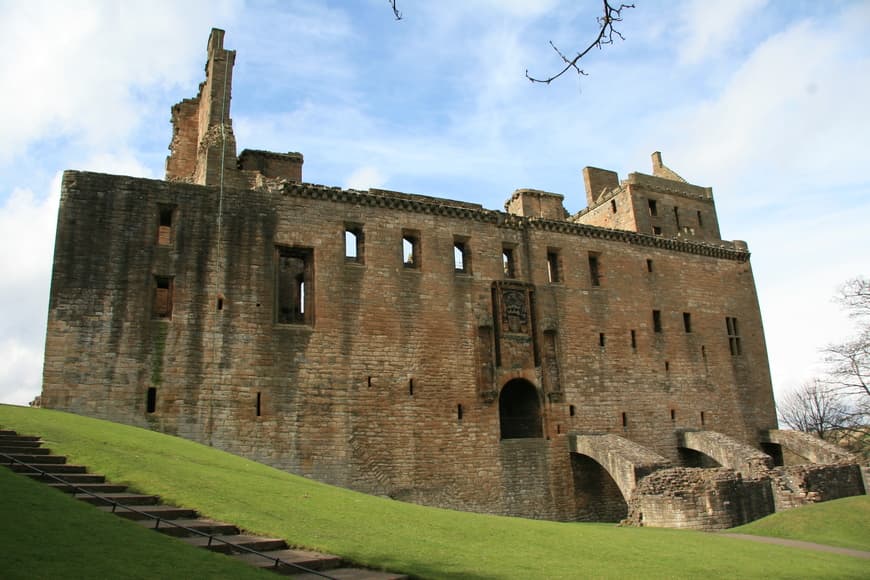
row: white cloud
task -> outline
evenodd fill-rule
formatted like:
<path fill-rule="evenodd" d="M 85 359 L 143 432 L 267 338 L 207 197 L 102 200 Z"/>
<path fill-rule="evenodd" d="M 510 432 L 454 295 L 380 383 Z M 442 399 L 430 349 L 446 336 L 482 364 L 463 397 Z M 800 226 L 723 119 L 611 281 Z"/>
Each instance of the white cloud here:
<path fill-rule="evenodd" d="M 733 54 L 733 51 L 725 51 L 747 26 L 748 21 L 766 4 L 766 0 L 729 0 L 712 2 L 708 0 L 688 0 L 679 12 L 681 20 L 678 26 L 679 33 L 678 40 L 680 62 L 687 64 L 697 64 L 711 57 L 717 57 L 724 53 Z"/>
<path fill-rule="evenodd" d="M 367 166 L 363 166 L 355 170 L 349 175 L 345 181 L 344 187 L 349 189 L 366 190 L 370 188 L 381 188 L 386 183 L 386 179 L 377 167 Z"/>

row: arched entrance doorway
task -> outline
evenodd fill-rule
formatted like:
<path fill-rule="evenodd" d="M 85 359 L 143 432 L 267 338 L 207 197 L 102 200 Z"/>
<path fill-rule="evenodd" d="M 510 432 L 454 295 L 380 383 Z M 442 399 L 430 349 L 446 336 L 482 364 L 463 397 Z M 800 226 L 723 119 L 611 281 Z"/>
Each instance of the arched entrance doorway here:
<path fill-rule="evenodd" d="M 541 406 L 537 390 L 530 382 L 523 379 L 512 379 L 505 384 L 500 394 L 499 401 L 499 412 L 501 439 L 538 438 L 543 437 Z"/>

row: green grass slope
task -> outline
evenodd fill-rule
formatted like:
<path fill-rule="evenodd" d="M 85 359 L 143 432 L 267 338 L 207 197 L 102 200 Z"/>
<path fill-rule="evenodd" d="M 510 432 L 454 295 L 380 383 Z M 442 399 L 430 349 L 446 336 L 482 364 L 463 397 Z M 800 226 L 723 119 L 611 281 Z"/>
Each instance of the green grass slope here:
<path fill-rule="evenodd" d="M 870 496 L 864 495 L 809 505 L 801 508 L 773 514 L 751 523 L 729 530 L 730 532 L 783 538 L 806 541 L 866 551 L 870 551 Z"/>
<path fill-rule="evenodd" d="M 67 495 L 0 467 L 0 563 L 0 578 L 4 579 L 119 578 L 231 578 L 260 580 L 276 577 L 270 572 L 262 571 L 222 555 L 188 545 L 72 499 Z"/>
<path fill-rule="evenodd" d="M 216 519 L 230 521 L 252 531 L 285 538 L 292 544 L 334 553 L 364 564 L 429 578 L 495 579 L 500 578 L 780 578 L 867 578 L 867 562 L 856 558 L 755 543 L 696 532 L 645 528 L 620 528 L 609 525 L 557 523 L 441 510 L 374 497 L 324 485 L 178 438 L 144 430 L 58 412 L 0 405 L 0 427 L 43 436 L 48 446 L 120 483 L 163 496 L 167 501 L 194 508 Z"/>

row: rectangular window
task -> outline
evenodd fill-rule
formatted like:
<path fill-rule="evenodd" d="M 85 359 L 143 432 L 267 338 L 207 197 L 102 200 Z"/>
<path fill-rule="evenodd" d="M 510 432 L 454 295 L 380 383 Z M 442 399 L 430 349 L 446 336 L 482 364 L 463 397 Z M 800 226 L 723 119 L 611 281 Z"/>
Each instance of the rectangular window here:
<path fill-rule="evenodd" d="M 692 332 L 691 321 L 691 314 L 684 311 L 683 316 L 684 329 L 686 333 L 690 333 Z"/>
<path fill-rule="evenodd" d="M 630 332 L 631 346 L 632 349 L 635 350 L 637 349 L 636 335 L 636 331 L 632 329 Z"/>
<path fill-rule="evenodd" d="M 362 226 L 355 224 L 347 224 L 345 227 L 345 258 L 347 262 L 363 263 L 364 259 L 364 239 Z"/>
<path fill-rule="evenodd" d="M 174 244 L 174 231 L 173 227 L 175 220 L 175 206 L 167 205 L 160 205 L 158 208 L 158 224 L 157 245 L 164 246 L 168 246 Z"/>
<path fill-rule="evenodd" d="M 404 267 L 408 268 L 419 269 L 421 266 L 421 252 L 420 233 L 416 231 L 404 230 L 402 236 L 402 257 Z"/>
<path fill-rule="evenodd" d="M 591 286 L 600 286 L 601 280 L 601 276 L 599 258 L 600 254 L 596 253 L 590 252 L 588 258 Z"/>
<path fill-rule="evenodd" d="M 557 283 L 561 282 L 560 259 L 559 251 L 555 249 L 548 249 L 547 254 L 548 277 L 549 283 Z"/>
<path fill-rule="evenodd" d="M 468 238 L 455 238 L 453 247 L 454 257 L 454 270 L 458 273 L 471 273 L 471 259 Z"/>
<path fill-rule="evenodd" d="M 741 354 L 741 347 L 737 319 L 733 317 L 726 317 L 726 327 L 728 335 L 730 352 L 733 357 Z"/>
<path fill-rule="evenodd" d="M 653 271 L 653 260 L 651 259 L 647 259 L 646 261 L 647 271 L 650 273 L 654 272 Z"/>
<path fill-rule="evenodd" d="M 656 200 L 650 199 L 648 199 L 648 203 L 649 213 L 650 216 L 657 216 L 658 214 L 657 208 L 657 204 Z"/>
<path fill-rule="evenodd" d="M 257 392 L 256 395 L 255 412 L 257 417 L 261 417 L 261 410 L 262 412 L 261 405 L 262 400 L 261 397 L 261 392 Z"/>
<path fill-rule="evenodd" d="M 314 321 L 314 276 L 313 249 L 292 247 L 277 247 L 276 303 L 276 322 L 282 324 L 303 324 L 312 325 Z"/>
<path fill-rule="evenodd" d="M 605 333 L 599 333 L 599 346 L 604 349 L 606 342 Z"/>
<path fill-rule="evenodd" d="M 516 278 L 516 266 L 515 253 L 513 247 L 503 246 L 503 264 L 504 276 L 507 278 Z"/>
<path fill-rule="evenodd" d="M 679 208 L 675 206 L 673 209 L 676 227 L 678 231 L 681 229 L 680 220 Z"/>
<path fill-rule="evenodd" d="M 662 231 L 661 227 L 657 226 L 655 226 L 651 229 L 653 229 L 653 234 L 656 236 L 660 236 L 662 235 Z"/>
<path fill-rule="evenodd" d="M 153 301 L 152 318 L 159 319 L 171 319 L 173 304 L 173 278 L 165 276 L 155 276 L 154 281 L 155 281 Z"/>
<path fill-rule="evenodd" d="M 702 213 L 699 209 L 697 212 L 697 217 L 698 225 L 699 227 L 703 227 Z"/>
<path fill-rule="evenodd" d="M 610 203 L 611 207 L 612 213 L 616 213 L 617 211 L 617 205 L 615 200 L 611 199 Z"/>
<path fill-rule="evenodd" d="M 157 396 L 155 387 L 149 387 L 147 391 L 146 398 L 146 412 L 150 414 L 156 412 L 156 396 Z"/>
<path fill-rule="evenodd" d="M 652 310 L 653 328 L 655 333 L 661 333 L 662 331 L 661 313 L 660 310 Z"/>

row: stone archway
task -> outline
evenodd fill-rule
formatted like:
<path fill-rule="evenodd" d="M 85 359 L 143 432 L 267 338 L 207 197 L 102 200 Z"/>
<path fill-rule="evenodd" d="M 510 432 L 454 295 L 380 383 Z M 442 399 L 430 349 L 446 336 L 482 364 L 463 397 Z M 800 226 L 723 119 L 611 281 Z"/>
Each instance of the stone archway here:
<path fill-rule="evenodd" d="M 500 439 L 543 438 L 543 430 L 540 398 L 537 390 L 533 384 L 524 379 L 517 378 L 508 381 L 502 389 L 499 398 Z"/>

